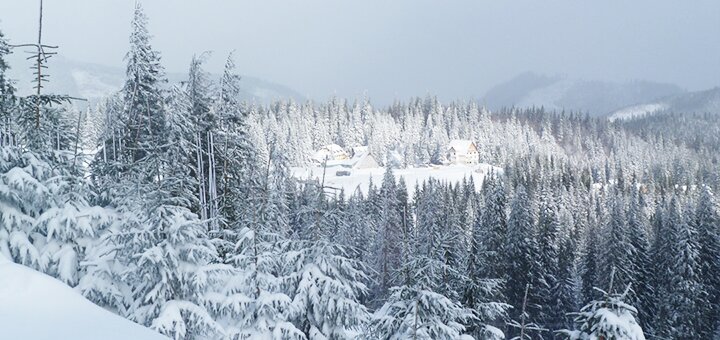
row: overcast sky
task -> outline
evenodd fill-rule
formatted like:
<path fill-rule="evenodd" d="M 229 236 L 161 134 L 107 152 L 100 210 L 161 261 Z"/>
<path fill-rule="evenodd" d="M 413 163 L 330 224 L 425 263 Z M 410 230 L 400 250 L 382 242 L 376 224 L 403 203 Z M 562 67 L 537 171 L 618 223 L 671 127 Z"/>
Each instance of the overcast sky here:
<path fill-rule="evenodd" d="M 692 91 L 720 85 L 720 0 L 673 1 L 657 0 L 614 1 L 538 0 L 489 1 L 469 0 L 341 0 L 263 1 L 207 0 L 200 1 L 144 0 L 143 4 L 150 19 L 153 46 L 161 52 L 167 71 L 185 71 L 192 55 L 206 51 L 215 52 L 206 67 L 218 73 L 228 52 L 235 50 L 239 72 L 286 85 L 309 97 L 322 99 L 334 94 L 349 97 L 361 95 L 366 91 L 371 98 L 407 97 L 432 93 L 445 98 L 481 97 L 489 87 L 526 71 L 590 79 L 622 81 L 647 80 L 674 83 Z M 70 59 L 119 66 L 128 47 L 129 24 L 134 0 L 45 0 L 45 42 L 62 46 L 59 53 Z M 38 0 L 0 0 L 0 28 L 13 43 L 36 41 Z"/>

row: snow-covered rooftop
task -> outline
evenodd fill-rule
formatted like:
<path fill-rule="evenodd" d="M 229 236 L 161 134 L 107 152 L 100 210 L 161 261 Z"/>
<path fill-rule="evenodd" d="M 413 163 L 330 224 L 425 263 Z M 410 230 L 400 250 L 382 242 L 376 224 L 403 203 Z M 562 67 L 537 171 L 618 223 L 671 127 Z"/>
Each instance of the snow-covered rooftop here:
<path fill-rule="evenodd" d="M 323 147 L 319 150 L 313 155 L 312 159 L 318 162 L 324 162 L 326 159 L 331 160 L 339 160 L 346 159 L 348 156 L 344 149 L 340 146 L 336 144 L 330 144 Z"/>
<path fill-rule="evenodd" d="M 353 150 L 354 153 L 351 158 L 338 160 L 328 160 L 327 165 L 328 167 L 332 167 L 339 166 L 350 168 L 354 168 L 360 163 L 367 157 L 372 157 L 369 152 L 369 149 L 366 147 L 354 147 Z M 374 160 L 372 163 L 377 164 Z"/>
<path fill-rule="evenodd" d="M 458 153 L 462 154 L 467 153 L 467 152 L 474 143 L 470 140 L 452 140 L 449 144 L 448 149 L 453 149 Z"/>

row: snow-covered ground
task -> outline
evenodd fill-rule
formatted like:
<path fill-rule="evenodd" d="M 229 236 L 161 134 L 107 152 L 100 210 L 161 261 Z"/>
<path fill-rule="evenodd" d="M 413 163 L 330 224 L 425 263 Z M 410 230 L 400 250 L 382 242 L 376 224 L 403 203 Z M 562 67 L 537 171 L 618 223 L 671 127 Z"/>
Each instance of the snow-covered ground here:
<path fill-rule="evenodd" d="M 645 104 L 628 107 L 617 111 L 608 116 L 608 120 L 613 121 L 620 119 L 621 120 L 627 120 L 635 118 L 639 118 L 643 116 L 667 109 L 667 104 L 663 103 L 653 103 L 649 104 Z"/>
<path fill-rule="evenodd" d="M 616 111 L 608 116 L 609 121 L 637 118 L 648 115 L 656 114 L 659 112 L 690 113 L 697 113 L 702 114 L 707 113 L 716 114 L 720 114 L 720 86 L 706 90 L 689 92 L 683 93 L 646 103 L 627 107 Z"/>
<path fill-rule="evenodd" d="M 167 339 L 158 333 L 120 317 L 95 305 L 61 282 L 55 279 L 26 267 L 10 262 L 0 253 L 0 339 L 48 340 L 53 339 L 94 340 L 98 339 L 109 340 L 154 340 Z"/>
<path fill-rule="evenodd" d="M 477 165 L 457 165 L 430 167 L 399 169 L 394 170 L 397 181 L 401 177 L 405 179 L 410 197 L 413 197 L 416 183 L 422 184 L 427 179 L 432 178 L 453 183 L 472 177 L 477 190 L 481 187 L 483 179 L 491 170 L 497 173 L 503 169 L 487 164 Z M 343 189 L 348 196 L 359 188 L 363 194 L 367 194 L 371 177 L 374 184 L 379 187 L 386 168 L 354 169 L 348 169 L 340 167 L 328 167 L 325 177 L 325 186 Z M 323 175 L 323 167 L 301 167 L 292 169 L 293 176 L 300 179 L 316 178 L 321 179 Z M 338 176 L 336 171 L 350 171 L 350 176 Z"/>

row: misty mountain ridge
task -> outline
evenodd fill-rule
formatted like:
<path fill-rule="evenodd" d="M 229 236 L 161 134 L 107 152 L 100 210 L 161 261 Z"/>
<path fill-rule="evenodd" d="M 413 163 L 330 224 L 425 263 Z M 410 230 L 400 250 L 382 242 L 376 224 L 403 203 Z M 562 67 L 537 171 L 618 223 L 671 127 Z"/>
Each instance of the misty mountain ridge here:
<path fill-rule="evenodd" d="M 720 87 L 716 87 L 708 90 L 689 92 L 662 98 L 658 100 L 630 106 L 620 109 L 612 113 L 607 118 L 611 120 L 622 119 L 630 119 L 662 112 L 687 113 L 696 113 L 700 114 L 705 113 L 720 114 Z"/>
<path fill-rule="evenodd" d="M 562 110 L 583 112 L 595 116 L 607 116 L 611 119 L 628 118 L 661 111 L 688 112 L 717 112 L 720 105 L 720 88 L 703 91 L 688 92 L 676 85 L 647 81 L 615 82 L 577 79 L 565 76 L 549 76 L 531 72 L 526 72 L 491 88 L 482 99 L 485 105 L 492 110 L 508 107 L 543 107 L 548 110 Z M 45 84 L 45 93 L 62 93 L 96 102 L 120 90 L 124 84 L 126 76 L 124 68 L 77 61 L 56 55 L 48 64 L 49 82 Z M 279 99 L 307 100 L 304 96 L 289 87 L 250 76 L 243 76 L 241 82 L 241 99 L 266 104 Z M 33 93 L 34 81 L 31 68 L 32 62 L 24 60 L 24 53 L 16 53 L 10 58 L 12 67 L 10 72 L 21 95 Z M 187 74 L 179 72 L 167 72 L 168 84 L 176 84 L 187 79 Z M 218 79 L 220 75 L 210 74 L 212 78 Z"/>
<path fill-rule="evenodd" d="M 490 109 L 498 109 L 502 107 L 523 107 L 542 106 L 549 110 L 561 110 L 585 112 L 592 116 L 605 116 L 619 109 L 632 105 L 652 101 L 669 96 L 682 94 L 687 92 L 677 85 L 647 81 L 612 82 L 606 81 L 577 79 L 564 76 L 548 76 L 530 72 L 525 72 L 506 82 L 496 85 L 487 92 L 483 100 Z"/>
<path fill-rule="evenodd" d="M 49 60 L 47 72 L 50 76 L 44 92 L 48 93 L 65 94 L 76 97 L 87 99 L 93 103 L 122 89 L 126 78 L 124 68 L 89 63 L 68 59 L 60 56 L 56 56 Z M 285 86 L 250 76 L 242 76 L 241 82 L 241 99 L 262 103 L 268 103 L 276 99 L 285 99 L 290 98 L 301 101 L 305 98 L 297 92 Z M 16 52 L 11 59 L 11 66 L 10 75 L 16 80 L 16 87 L 22 96 L 33 92 L 34 80 L 32 72 L 29 68 L 32 61 L 23 61 L 24 54 Z M 176 84 L 187 79 L 187 74 L 178 72 L 166 72 L 167 84 Z M 220 75 L 210 74 L 212 78 L 219 79 Z"/>

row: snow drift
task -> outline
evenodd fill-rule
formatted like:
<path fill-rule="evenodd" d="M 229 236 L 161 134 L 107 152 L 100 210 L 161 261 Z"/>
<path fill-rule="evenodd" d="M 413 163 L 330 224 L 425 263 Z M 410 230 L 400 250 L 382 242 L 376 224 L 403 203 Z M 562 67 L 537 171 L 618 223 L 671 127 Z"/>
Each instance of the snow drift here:
<path fill-rule="evenodd" d="M 24 266 L 11 262 L 0 254 L 0 339 L 22 339 L 33 340 L 56 339 L 93 340 L 97 339 L 112 340 L 123 340 L 127 339 L 144 340 L 167 339 L 158 333 L 120 317 L 95 305 L 58 280 Z"/>

